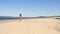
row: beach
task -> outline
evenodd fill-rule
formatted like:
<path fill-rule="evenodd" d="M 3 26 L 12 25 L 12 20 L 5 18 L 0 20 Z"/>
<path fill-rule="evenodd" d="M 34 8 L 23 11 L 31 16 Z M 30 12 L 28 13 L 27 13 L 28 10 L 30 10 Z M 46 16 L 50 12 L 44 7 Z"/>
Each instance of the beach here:
<path fill-rule="evenodd" d="M 23 19 L 20 23 L 20 20 L 19 19 L 13 20 L 0 20 L 0 34 L 60 34 L 60 25 L 59 27 L 60 23 L 60 20 L 53 18 L 39 18 L 35 19 Z"/>

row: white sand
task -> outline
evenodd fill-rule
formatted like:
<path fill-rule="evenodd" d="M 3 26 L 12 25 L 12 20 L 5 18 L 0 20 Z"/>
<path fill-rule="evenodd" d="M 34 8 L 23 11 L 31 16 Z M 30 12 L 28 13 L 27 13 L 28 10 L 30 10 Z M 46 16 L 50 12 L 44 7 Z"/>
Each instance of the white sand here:
<path fill-rule="evenodd" d="M 60 31 L 59 33 L 56 29 L 55 31 L 56 28 L 56 26 L 57 24 L 55 23 L 60 22 L 59 20 L 51 19 L 46 19 L 48 18 L 44 19 L 25 19 L 20 22 L 19 20 L 14 20 L 7 22 L 1 23 L 0 26 L 0 34 L 60 34 Z"/>

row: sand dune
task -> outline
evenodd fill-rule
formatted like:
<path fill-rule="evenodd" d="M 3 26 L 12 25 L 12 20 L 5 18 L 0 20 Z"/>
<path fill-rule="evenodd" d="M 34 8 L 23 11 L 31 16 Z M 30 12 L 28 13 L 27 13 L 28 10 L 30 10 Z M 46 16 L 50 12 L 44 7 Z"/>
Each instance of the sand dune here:
<path fill-rule="evenodd" d="M 0 21 L 0 34 L 60 34 L 60 25 L 59 27 L 60 23 L 60 20 L 57 20 L 53 18 L 46 18 L 42 19 L 38 18 L 40 19 L 24 19 L 20 22 L 19 20 L 8 20 Z"/>

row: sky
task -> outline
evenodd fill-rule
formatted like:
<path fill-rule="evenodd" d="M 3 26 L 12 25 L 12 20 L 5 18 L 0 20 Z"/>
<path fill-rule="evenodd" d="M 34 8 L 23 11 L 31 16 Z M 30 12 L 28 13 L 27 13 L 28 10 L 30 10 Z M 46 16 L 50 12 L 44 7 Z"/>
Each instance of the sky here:
<path fill-rule="evenodd" d="M 60 15 L 60 0 L 0 0 L 0 16 L 17 16 L 15 17 L 19 16 L 20 13 L 22 13 L 22 16 L 25 17 L 31 17 L 44 16 L 53 16 Z"/>

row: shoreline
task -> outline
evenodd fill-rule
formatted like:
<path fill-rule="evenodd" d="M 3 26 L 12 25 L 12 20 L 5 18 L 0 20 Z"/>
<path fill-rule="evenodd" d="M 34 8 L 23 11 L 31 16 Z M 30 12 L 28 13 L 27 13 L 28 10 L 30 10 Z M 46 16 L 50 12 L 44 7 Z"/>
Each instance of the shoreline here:
<path fill-rule="evenodd" d="M 60 30 L 58 30 L 60 26 L 59 25 L 60 21 L 58 20 L 53 19 L 55 18 L 46 18 L 42 19 L 38 18 L 40 19 L 24 19 L 20 22 L 19 23 L 19 19 L 15 20 L 0 20 L 0 34 L 34 34 L 32 33 L 37 34 L 59 34 L 59 32 Z M 2 24 L 1 25 L 1 23 L 2 23 Z"/>

